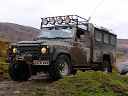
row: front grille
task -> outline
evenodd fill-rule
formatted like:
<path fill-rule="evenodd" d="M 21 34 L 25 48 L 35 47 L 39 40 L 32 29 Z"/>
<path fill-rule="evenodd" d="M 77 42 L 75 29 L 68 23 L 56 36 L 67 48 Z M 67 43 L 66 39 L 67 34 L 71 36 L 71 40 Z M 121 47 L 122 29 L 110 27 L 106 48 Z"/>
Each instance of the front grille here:
<path fill-rule="evenodd" d="M 21 53 L 30 53 L 34 55 L 38 55 L 39 54 L 39 50 L 38 46 L 19 46 L 18 49 L 20 52 Z"/>
<path fill-rule="evenodd" d="M 42 54 L 41 52 L 41 48 L 43 47 L 33 46 L 19 46 L 18 49 L 21 54 L 24 53 L 28 53 L 32 54 L 33 58 L 33 59 L 38 60 L 40 58 L 43 60 L 48 60 L 49 56 L 48 54 Z"/>

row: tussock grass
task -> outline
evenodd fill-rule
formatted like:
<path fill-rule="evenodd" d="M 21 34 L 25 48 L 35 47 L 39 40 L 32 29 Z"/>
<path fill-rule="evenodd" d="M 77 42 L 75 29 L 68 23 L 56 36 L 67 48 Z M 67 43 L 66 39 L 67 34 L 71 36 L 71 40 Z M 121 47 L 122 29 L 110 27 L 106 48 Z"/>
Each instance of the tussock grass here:
<path fill-rule="evenodd" d="M 85 72 L 82 72 L 82 74 L 79 74 L 62 79 L 58 80 L 59 81 L 54 82 L 46 87 L 47 88 L 38 88 L 35 90 L 35 94 L 38 96 L 128 96 L 128 77 L 114 74 L 109 73 L 105 73 L 98 71 L 89 71 Z"/>

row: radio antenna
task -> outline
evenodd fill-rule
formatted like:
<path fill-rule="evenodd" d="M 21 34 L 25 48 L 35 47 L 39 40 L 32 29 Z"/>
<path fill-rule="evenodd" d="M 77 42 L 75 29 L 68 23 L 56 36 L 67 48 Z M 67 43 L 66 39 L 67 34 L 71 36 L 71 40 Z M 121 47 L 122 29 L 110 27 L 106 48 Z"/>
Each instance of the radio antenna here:
<path fill-rule="evenodd" d="M 91 13 L 91 14 L 88 20 L 86 21 L 89 22 L 94 13 L 98 8 L 100 5 L 101 7 L 101 5 L 104 1 L 105 0 L 101 0 L 99 3 L 94 9 Z"/>

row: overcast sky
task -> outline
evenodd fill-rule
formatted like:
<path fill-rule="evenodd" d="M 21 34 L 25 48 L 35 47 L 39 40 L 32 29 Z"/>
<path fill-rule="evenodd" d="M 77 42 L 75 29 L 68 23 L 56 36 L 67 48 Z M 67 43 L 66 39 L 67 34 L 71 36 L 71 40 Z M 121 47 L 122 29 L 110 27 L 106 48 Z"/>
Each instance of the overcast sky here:
<path fill-rule="evenodd" d="M 40 18 L 45 17 L 67 15 L 79 15 L 83 17 L 88 19 L 90 15 L 91 17 L 92 15 L 91 21 L 89 21 L 100 26 L 103 26 L 112 30 L 117 33 L 119 39 L 120 38 L 128 39 L 128 30 L 127 32 L 128 24 L 128 0 L 0 0 L 0 22 L 5 22 L 16 23 L 22 25 L 31 26 L 36 28 L 40 28 L 40 24 L 41 20 Z"/>

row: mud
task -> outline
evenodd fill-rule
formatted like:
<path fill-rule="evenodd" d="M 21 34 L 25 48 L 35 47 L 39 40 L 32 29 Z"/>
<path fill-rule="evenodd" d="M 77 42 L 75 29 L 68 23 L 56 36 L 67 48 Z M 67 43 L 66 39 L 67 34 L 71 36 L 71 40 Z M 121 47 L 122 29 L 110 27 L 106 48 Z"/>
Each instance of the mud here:
<path fill-rule="evenodd" d="M 28 96 L 26 95 L 30 93 L 29 92 L 33 93 L 31 92 L 34 88 L 38 88 L 48 86 L 46 85 L 50 84 L 50 79 L 48 75 L 44 74 L 38 74 L 37 76 L 33 76 L 27 81 L 20 82 L 9 80 L 5 80 L 7 81 L 0 82 L 0 96 Z"/>

